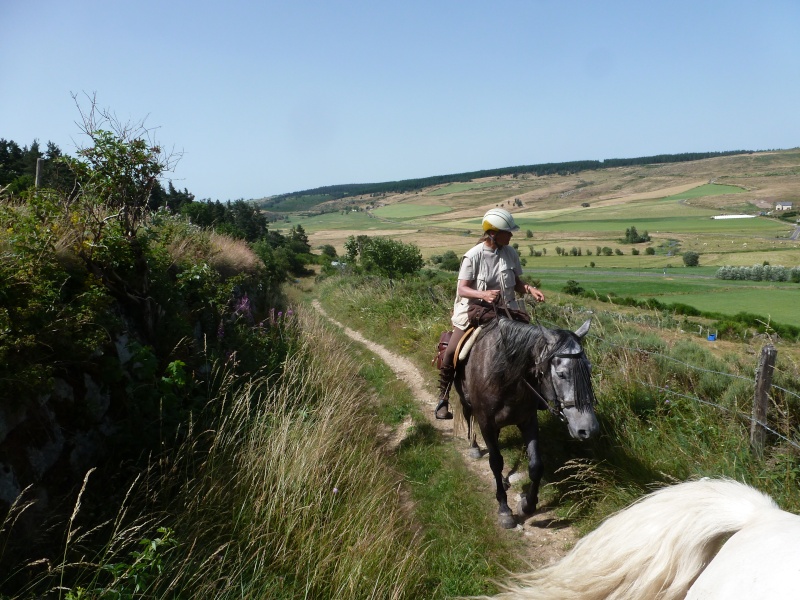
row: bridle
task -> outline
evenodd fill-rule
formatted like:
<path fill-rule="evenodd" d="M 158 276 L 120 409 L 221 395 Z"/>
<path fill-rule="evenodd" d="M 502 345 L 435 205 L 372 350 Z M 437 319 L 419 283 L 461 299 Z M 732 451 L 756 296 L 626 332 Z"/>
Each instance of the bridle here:
<path fill-rule="evenodd" d="M 568 408 L 576 408 L 576 402 L 574 398 L 565 401 L 560 398 L 551 379 L 551 386 L 558 403 L 557 407 L 553 406 L 526 378 L 521 379 L 538 400 L 545 405 L 550 413 L 564 422 L 566 422 L 566 418 L 563 411 Z M 542 361 L 542 367 L 538 371 L 543 375 L 545 368 L 549 368 L 553 358 L 579 359 L 587 359 L 583 350 L 576 353 L 558 353 L 550 355 L 546 361 Z"/>

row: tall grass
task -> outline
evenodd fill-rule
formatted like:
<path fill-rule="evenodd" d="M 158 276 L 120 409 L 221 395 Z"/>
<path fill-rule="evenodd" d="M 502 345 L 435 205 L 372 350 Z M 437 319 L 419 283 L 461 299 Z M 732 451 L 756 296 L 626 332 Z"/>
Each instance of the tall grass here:
<path fill-rule="evenodd" d="M 160 457 L 136 485 L 114 522 L 88 532 L 92 525 L 79 526 L 81 508 L 76 504 L 62 564 L 40 572 L 20 595 L 49 592 L 56 598 L 331 598 L 342 599 L 431 597 L 436 585 L 425 570 L 426 550 L 411 507 L 402 495 L 402 479 L 382 447 L 377 423 L 363 410 L 365 389 L 359 379 L 351 376 L 358 369 L 335 336 L 312 317 L 300 311 L 296 333 L 303 337 L 277 377 L 253 380 L 241 388 L 223 385 L 221 394 L 211 400 L 219 420 L 213 429 L 189 432 L 178 452 Z M 104 551 L 90 555 L 89 538 L 104 530 L 108 536 Z"/>
<path fill-rule="evenodd" d="M 407 522 L 412 516 L 403 508 L 398 489 L 401 477 L 389 467 L 378 445 L 375 426 L 358 407 L 362 400 L 359 389 L 348 376 L 355 368 L 328 333 L 308 318 L 302 324 L 308 343 L 286 364 L 283 374 L 274 382 L 255 381 L 245 392 L 221 399 L 227 406 L 202 471 L 190 481 L 181 497 L 187 502 L 175 527 L 177 535 L 192 540 L 192 551 L 183 557 L 176 579 L 164 591 L 201 597 L 230 598 L 402 598 L 411 597 L 420 580 L 418 566 L 425 552 Z"/>

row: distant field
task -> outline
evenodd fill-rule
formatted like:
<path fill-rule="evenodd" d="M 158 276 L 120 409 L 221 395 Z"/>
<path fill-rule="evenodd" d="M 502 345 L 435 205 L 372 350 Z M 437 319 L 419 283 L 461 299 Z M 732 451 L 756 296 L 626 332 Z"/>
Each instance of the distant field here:
<path fill-rule="evenodd" d="M 532 267 L 529 260 L 528 265 L 524 270 L 529 279 L 541 279 L 541 286 L 545 291 L 560 292 L 567 280 L 576 280 L 585 290 L 603 294 L 615 294 L 621 297 L 629 296 L 640 300 L 654 298 L 666 304 L 681 303 L 701 310 L 733 315 L 739 312 L 747 312 L 763 315 L 783 324 L 800 325 L 800 314 L 797 309 L 800 298 L 800 284 L 786 283 L 720 280 L 713 277 L 717 268 L 694 269 L 679 267 L 662 270 L 643 270 L 635 272 L 625 269 L 611 271 L 599 269 L 552 270 Z"/>
<path fill-rule="evenodd" d="M 746 190 L 738 186 L 715 184 L 707 184 L 692 189 L 682 193 L 673 195 L 666 198 L 668 200 L 675 200 L 690 199 L 714 195 L 732 194 L 745 192 Z"/>
<path fill-rule="evenodd" d="M 426 193 L 430 196 L 438 196 L 459 193 L 471 190 L 496 187 L 510 184 L 508 183 L 510 182 L 501 180 L 502 181 L 453 183 Z"/>
<path fill-rule="evenodd" d="M 619 168 L 575 174 L 457 183 L 391 196 L 372 218 L 364 211 L 331 213 L 309 218 L 293 216 L 282 229 L 301 223 L 315 244 L 333 244 L 341 253 L 345 239 L 351 234 L 386 235 L 417 245 L 425 258 L 451 250 L 461 253 L 479 240 L 481 212 L 488 206 L 503 205 L 513 213 L 522 230 L 514 236 L 528 276 L 541 279 L 544 289 L 558 294 L 568 278 L 576 280 L 585 288 L 607 293 L 681 303 L 720 313 L 755 312 L 787 324 L 799 324 L 800 285 L 792 284 L 777 285 L 760 282 L 732 282 L 713 279 L 717 266 L 763 264 L 800 266 L 800 241 L 789 240 L 794 225 L 765 217 L 716 221 L 710 217 L 741 210 L 770 210 L 776 200 L 800 201 L 800 150 L 723 157 L 689 163 Z M 629 227 L 651 234 L 652 242 L 633 246 L 619 242 Z M 700 268 L 684 268 L 681 253 L 691 250 L 700 253 Z M 622 255 L 596 256 L 597 246 L 621 250 Z M 568 252 L 573 247 L 580 249 L 582 256 L 558 256 L 557 246 Z M 697 185 L 687 190 L 688 184 L 715 180 L 723 183 Z M 540 257 L 530 256 L 530 249 L 547 252 Z M 519 198 L 524 206 L 513 208 L 512 200 Z M 655 256 L 643 253 L 648 246 L 656 250 Z M 364 206 L 374 201 L 372 197 L 364 197 Z M 631 252 L 635 246 L 641 253 L 636 257 Z M 526 238 L 525 231 L 532 230 L 533 238 Z"/>
<path fill-rule="evenodd" d="M 282 229 L 287 229 L 299 223 L 307 233 L 326 230 L 337 230 L 341 229 L 362 231 L 366 233 L 375 230 L 389 229 L 396 230 L 399 225 L 392 223 L 386 223 L 376 218 L 371 217 L 364 211 L 342 213 L 340 212 L 328 213 L 311 217 L 293 216 L 288 224 L 282 224 L 275 228 Z"/>
<path fill-rule="evenodd" d="M 569 232 L 584 231 L 600 233 L 620 232 L 620 237 L 624 236 L 625 229 L 636 226 L 638 232 L 661 233 L 701 233 L 706 232 L 712 235 L 718 234 L 767 235 L 774 237 L 786 234 L 790 229 L 787 225 L 765 218 L 721 220 L 713 220 L 706 216 L 689 215 L 684 217 L 651 217 L 645 216 L 611 220 L 605 219 L 579 219 L 536 221 L 524 219 L 518 220 L 521 228 L 548 232 L 561 231 Z"/>
<path fill-rule="evenodd" d="M 392 219 L 410 219 L 449 212 L 451 209 L 446 206 L 421 205 L 408 203 L 400 203 L 382 207 L 372 211 L 376 216 Z"/>
<path fill-rule="evenodd" d="M 709 290 L 700 293 L 680 295 L 653 295 L 658 300 L 664 302 L 679 302 L 703 310 L 720 312 L 724 314 L 734 314 L 738 312 L 747 312 L 765 316 L 779 323 L 800 326 L 800 312 L 797 308 L 800 301 L 800 284 L 794 284 L 794 289 L 786 288 L 763 288 L 759 286 L 750 286 L 742 289 L 713 291 Z"/>

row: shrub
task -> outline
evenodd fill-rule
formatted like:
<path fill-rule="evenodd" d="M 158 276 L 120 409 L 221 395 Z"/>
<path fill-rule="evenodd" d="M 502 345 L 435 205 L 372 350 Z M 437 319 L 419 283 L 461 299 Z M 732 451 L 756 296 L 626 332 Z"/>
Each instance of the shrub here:
<path fill-rule="evenodd" d="M 685 266 L 690 267 L 695 267 L 699 265 L 699 259 L 700 255 L 696 252 L 688 251 L 683 254 L 683 261 Z"/>
<path fill-rule="evenodd" d="M 581 295 L 585 290 L 579 284 L 576 280 L 571 280 L 571 279 L 566 282 L 566 285 L 562 288 L 562 292 L 567 294 L 574 295 Z"/>
<path fill-rule="evenodd" d="M 391 278 L 416 272 L 420 270 L 424 263 L 419 248 L 413 244 L 408 244 L 388 238 L 381 237 L 371 238 L 364 235 L 357 238 L 350 236 L 345 244 L 349 259 L 352 263 L 357 256 L 362 267 L 367 271 L 373 271 Z"/>
<path fill-rule="evenodd" d="M 637 228 L 633 227 L 626 229 L 625 236 L 620 241 L 624 243 L 636 243 L 649 242 L 651 238 L 646 230 L 640 235 L 636 229 Z"/>
<path fill-rule="evenodd" d="M 430 262 L 433 264 L 437 264 L 443 270 L 456 272 L 459 270 L 461 261 L 459 256 L 452 250 L 448 250 L 441 255 L 435 255 L 430 258 Z"/>

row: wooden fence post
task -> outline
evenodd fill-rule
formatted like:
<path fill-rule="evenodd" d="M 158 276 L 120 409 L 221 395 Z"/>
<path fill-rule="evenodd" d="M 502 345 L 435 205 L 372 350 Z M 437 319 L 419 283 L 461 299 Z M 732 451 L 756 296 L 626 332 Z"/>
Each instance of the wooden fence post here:
<path fill-rule="evenodd" d="M 762 454 L 766 436 L 766 431 L 763 425 L 767 424 L 767 414 L 769 402 L 769 395 L 777 352 L 774 346 L 768 344 L 762 348 L 756 380 L 750 436 L 751 447 L 758 455 Z"/>

